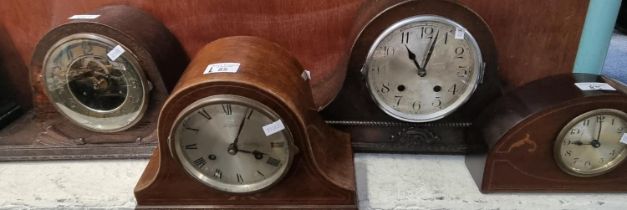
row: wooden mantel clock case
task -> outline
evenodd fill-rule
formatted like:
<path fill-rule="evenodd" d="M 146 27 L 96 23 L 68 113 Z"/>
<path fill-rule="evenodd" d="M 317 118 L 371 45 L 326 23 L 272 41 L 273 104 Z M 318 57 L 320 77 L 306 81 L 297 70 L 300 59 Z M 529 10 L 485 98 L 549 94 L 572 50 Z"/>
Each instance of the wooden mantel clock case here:
<path fill-rule="evenodd" d="M 158 133 L 159 145 L 135 188 L 135 196 L 140 207 L 196 205 L 205 208 L 245 208 L 266 209 L 283 208 L 356 209 L 356 200 L 353 159 L 349 136 L 326 126 L 317 113 L 307 75 L 297 60 L 277 44 L 255 37 L 238 36 L 220 39 L 210 43 L 200 50 L 188 67 L 161 111 L 158 123 Z"/>
<path fill-rule="evenodd" d="M 480 16 L 459 2 L 443 0 L 423 0 L 419 1 L 367 1 L 363 4 L 354 26 L 353 34 L 356 38 L 350 55 L 346 78 L 341 91 L 336 98 L 323 112 L 326 121 L 352 134 L 354 150 L 364 152 L 423 153 L 460 153 L 483 150 L 485 145 L 466 142 L 466 133 L 473 120 L 488 102 L 500 95 L 501 91 L 497 73 L 498 67 L 495 43 L 490 29 Z"/>
<path fill-rule="evenodd" d="M 475 124 L 473 138 L 481 141 L 485 140 L 489 147 L 488 154 L 472 154 L 466 157 L 467 167 L 482 192 L 527 192 L 532 191 L 555 192 L 627 192 L 627 163 L 625 163 L 627 152 L 627 87 L 611 79 L 587 74 L 564 74 L 535 81 L 512 91 L 493 103 L 480 116 Z M 606 83 L 610 85 L 606 91 L 597 89 L 606 85 L 593 83 Z M 583 90 L 577 87 L 576 83 L 583 88 L 592 90 Z"/>
<path fill-rule="evenodd" d="M 149 14 L 136 8 L 120 5 L 107 6 L 97 10 L 69 17 L 67 22 L 49 31 L 37 44 L 30 68 L 30 76 L 33 93 L 34 109 L 34 116 L 24 117 L 7 129 L 2 130 L 3 146 L 0 150 L 0 160 L 82 159 L 99 158 L 129 158 L 148 157 L 156 142 L 155 131 L 158 113 L 169 92 L 184 69 L 188 59 L 179 43 L 163 24 Z"/>

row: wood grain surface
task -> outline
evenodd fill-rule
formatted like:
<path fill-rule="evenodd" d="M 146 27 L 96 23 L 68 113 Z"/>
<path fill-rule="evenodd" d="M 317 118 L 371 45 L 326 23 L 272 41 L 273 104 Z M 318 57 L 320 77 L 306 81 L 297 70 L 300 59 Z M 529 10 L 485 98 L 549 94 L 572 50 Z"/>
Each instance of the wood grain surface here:
<path fill-rule="evenodd" d="M 627 192 L 627 165 L 623 163 L 609 173 L 593 177 L 578 177 L 570 175 L 560 170 L 554 159 L 554 142 L 562 128 L 574 118 L 586 112 L 597 109 L 616 109 L 627 113 L 627 93 L 619 91 L 582 91 L 575 86 L 574 82 L 608 82 L 616 86 L 618 90 L 626 88 L 612 81 L 608 81 L 596 75 L 582 74 L 562 74 L 535 81 L 512 91 L 493 103 L 482 113 L 473 126 L 473 137 L 479 140 L 485 140 L 489 148 L 487 155 L 481 154 L 474 154 L 466 157 L 466 163 L 472 176 L 482 192 L 528 192 L 533 191 L 556 192 Z"/>
<path fill-rule="evenodd" d="M 205 208 L 250 208 L 269 209 L 278 207 L 296 209 L 310 208 L 325 209 L 356 209 L 355 179 L 352 152 L 348 135 L 326 126 L 318 115 L 308 82 L 300 76 L 304 69 L 295 58 L 277 44 L 256 37 L 244 36 L 237 36 L 220 39 L 208 44 L 195 56 L 163 108 L 159 118 L 158 131 L 159 146 L 135 188 L 135 196 L 140 206 L 152 206 L 201 205 Z M 182 166 L 172 155 L 171 146 L 168 140 L 176 119 L 186 107 L 198 100 L 218 94 L 229 94 L 241 96 L 255 100 L 267 106 L 277 113 L 295 138 L 293 144 L 300 150 L 294 158 L 294 162 L 284 178 L 268 189 L 258 192 L 243 194 L 226 193 L 201 184 L 185 172 Z M 208 64 L 231 62 L 240 63 L 237 73 L 221 73 L 203 74 Z"/>
<path fill-rule="evenodd" d="M 341 88 L 349 52 L 354 38 L 350 36 L 350 30 L 354 24 L 354 18 L 359 14 L 361 5 L 368 0 L 323 0 L 319 1 L 303 0 L 148 0 L 2 0 L 0 7 L 0 55 L 7 58 L 11 78 L 18 92 L 20 104 L 30 106 L 32 100 L 25 70 L 38 40 L 54 26 L 63 22 L 70 16 L 87 12 L 105 5 L 126 4 L 143 9 L 160 19 L 181 42 L 187 54 L 192 56 L 206 43 L 221 37 L 236 35 L 256 35 L 278 43 L 294 54 L 304 66 L 312 72 L 312 86 L 317 107 L 321 107 L 329 103 Z M 571 72 L 589 0 L 510 0 L 506 2 L 489 0 L 460 0 L 484 18 L 493 31 L 499 55 L 500 72 L 504 82 L 512 87 L 519 86 L 544 76 Z"/>

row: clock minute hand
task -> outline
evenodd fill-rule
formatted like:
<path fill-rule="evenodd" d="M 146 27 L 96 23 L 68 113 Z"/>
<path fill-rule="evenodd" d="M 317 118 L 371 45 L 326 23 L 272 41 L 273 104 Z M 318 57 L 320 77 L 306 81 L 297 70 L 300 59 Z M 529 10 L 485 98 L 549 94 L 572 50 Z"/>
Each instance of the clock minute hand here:
<path fill-rule="evenodd" d="M 246 114 L 244 114 L 244 115 L 238 129 L 238 131 L 234 140 L 232 144 L 229 145 L 227 149 L 228 153 L 234 155 L 239 151 L 237 147 L 238 140 L 246 120 Z M 248 108 L 245 113 L 248 113 L 248 110 L 251 108 Z"/>
<path fill-rule="evenodd" d="M 426 74 L 426 67 L 431 57 L 436 43 L 439 35 L 439 29 L 437 33 L 436 34 L 436 35 L 431 43 L 431 44 L 425 58 L 424 59 L 423 65 L 423 69 L 425 72 L 425 76 Z"/>
<path fill-rule="evenodd" d="M 424 68 L 420 67 L 420 66 L 416 60 L 416 55 L 409 49 L 407 45 L 405 45 L 405 46 L 407 50 L 409 59 L 412 60 L 412 61 L 417 68 L 417 74 L 422 77 L 424 77 L 424 75 L 426 75 Z"/>

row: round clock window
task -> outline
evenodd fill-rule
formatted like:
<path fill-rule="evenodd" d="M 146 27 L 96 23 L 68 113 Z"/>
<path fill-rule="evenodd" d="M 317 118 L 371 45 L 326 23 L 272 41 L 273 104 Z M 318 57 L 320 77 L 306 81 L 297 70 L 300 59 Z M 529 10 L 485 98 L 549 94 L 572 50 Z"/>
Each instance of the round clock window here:
<path fill-rule="evenodd" d="M 362 71 L 365 75 L 368 88 L 371 96 L 379 107 L 387 114 L 400 120 L 414 122 L 426 122 L 440 119 L 452 113 L 469 99 L 479 83 L 483 73 L 482 66 L 482 55 L 476 40 L 462 25 L 450 19 L 444 17 L 431 15 L 422 15 L 404 19 L 390 26 L 379 35 L 370 49 Z"/>
<path fill-rule="evenodd" d="M 144 113 L 148 104 L 149 85 L 135 56 L 124 46 L 112 39 L 105 36 L 91 33 L 78 33 L 66 37 L 56 42 L 47 52 L 43 64 L 44 90 L 56 109 L 74 123 L 86 129 L 101 132 L 112 132 L 121 131 L 131 127 L 140 120 Z M 112 55 L 111 51 L 116 48 L 121 49 L 122 54 Z"/>

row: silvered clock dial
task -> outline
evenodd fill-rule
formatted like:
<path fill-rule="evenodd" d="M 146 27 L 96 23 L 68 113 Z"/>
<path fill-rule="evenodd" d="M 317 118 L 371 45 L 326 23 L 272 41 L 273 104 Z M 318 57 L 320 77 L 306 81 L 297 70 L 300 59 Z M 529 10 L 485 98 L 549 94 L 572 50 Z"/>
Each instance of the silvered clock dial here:
<path fill-rule="evenodd" d="M 277 132 L 265 133 L 264 127 L 281 121 L 280 116 L 268 107 L 252 99 L 234 95 L 214 95 L 196 101 L 183 110 L 177 119 L 170 137 L 170 146 L 171 150 L 187 172 L 202 183 L 221 191 L 236 193 L 247 193 L 266 189 L 280 180 L 288 170 L 294 154 L 293 137 L 288 128 L 274 130 Z"/>
<path fill-rule="evenodd" d="M 613 109 L 597 109 L 580 115 L 569 122 L 560 132 L 555 142 L 554 152 L 554 156 L 559 167 L 566 173 L 576 176 L 586 177 L 595 176 L 607 173 L 622 163 L 627 155 L 627 145 L 621 142 L 621 138 L 627 131 L 627 114 L 621 111 Z"/>
<path fill-rule="evenodd" d="M 43 73 L 44 87 L 46 94 L 55 108 L 72 122 L 86 129 L 99 132 L 115 132 L 124 130 L 131 127 L 140 120 L 144 113 L 148 104 L 148 93 L 150 89 L 150 84 L 146 79 L 136 57 L 124 46 L 112 39 L 99 34 L 89 33 L 78 33 L 66 37 L 56 42 L 46 53 L 43 64 Z"/>
<path fill-rule="evenodd" d="M 388 27 L 374 42 L 369 51 L 362 71 L 365 75 L 368 88 L 371 96 L 380 108 L 389 115 L 400 120 L 412 122 L 427 122 L 440 119 L 450 114 L 466 102 L 472 95 L 480 81 L 483 74 L 482 68 L 483 64 L 481 52 L 477 43 L 471 34 L 460 24 L 447 18 L 433 15 L 421 15 L 404 19 Z"/>

